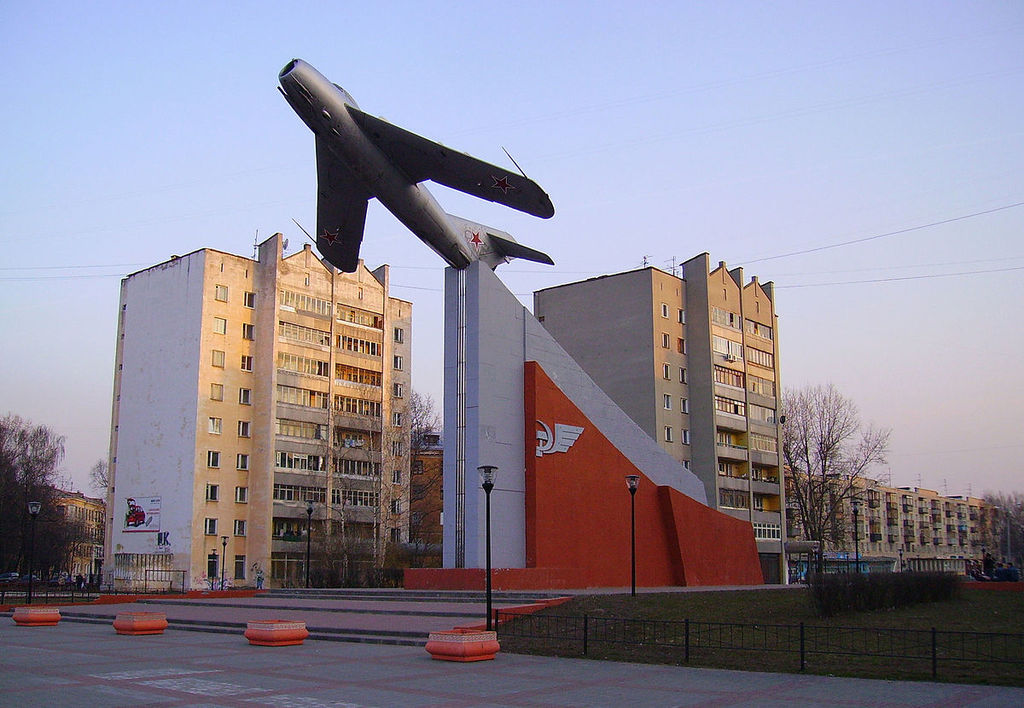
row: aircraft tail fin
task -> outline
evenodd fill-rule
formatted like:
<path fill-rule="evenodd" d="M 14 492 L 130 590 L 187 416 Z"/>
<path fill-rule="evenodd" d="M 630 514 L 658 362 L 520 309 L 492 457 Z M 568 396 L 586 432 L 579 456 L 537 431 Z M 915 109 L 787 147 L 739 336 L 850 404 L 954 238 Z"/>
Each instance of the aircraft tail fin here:
<path fill-rule="evenodd" d="M 464 242 L 473 259 L 483 261 L 492 269 L 514 258 L 529 260 L 550 265 L 555 265 L 547 254 L 520 244 L 509 233 L 447 213 L 448 219 L 458 233 L 462 234 Z"/>

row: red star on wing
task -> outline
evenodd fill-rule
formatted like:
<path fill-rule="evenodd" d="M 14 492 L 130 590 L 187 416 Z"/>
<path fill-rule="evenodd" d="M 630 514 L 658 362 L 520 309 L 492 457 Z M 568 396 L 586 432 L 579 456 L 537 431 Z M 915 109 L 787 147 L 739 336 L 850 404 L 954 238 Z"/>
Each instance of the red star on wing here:
<path fill-rule="evenodd" d="M 335 230 L 333 233 L 328 231 L 327 229 L 324 229 L 322 235 L 321 233 L 321 238 L 325 240 L 328 244 L 333 246 L 339 235 L 339 230 Z"/>
<path fill-rule="evenodd" d="M 509 191 L 516 191 L 516 188 L 508 182 L 507 175 L 500 178 L 492 176 L 494 183 L 490 186 L 496 189 L 500 189 L 504 194 L 508 194 Z"/>

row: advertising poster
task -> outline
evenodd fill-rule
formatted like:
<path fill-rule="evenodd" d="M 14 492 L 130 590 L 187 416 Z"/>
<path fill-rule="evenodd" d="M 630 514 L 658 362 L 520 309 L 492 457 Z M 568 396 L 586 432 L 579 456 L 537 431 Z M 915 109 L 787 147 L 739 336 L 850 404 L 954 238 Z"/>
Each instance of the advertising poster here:
<path fill-rule="evenodd" d="M 161 497 L 127 497 L 125 500 L 123 532 L 146 532 L 157 533 L 160 529 L 160 517 Z"/>

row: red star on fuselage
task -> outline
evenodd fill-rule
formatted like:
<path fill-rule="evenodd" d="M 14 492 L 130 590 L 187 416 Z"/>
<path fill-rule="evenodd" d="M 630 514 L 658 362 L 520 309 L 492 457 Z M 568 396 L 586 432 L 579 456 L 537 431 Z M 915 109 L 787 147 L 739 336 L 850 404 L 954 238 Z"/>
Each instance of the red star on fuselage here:
<path fill-rule="evenodd" d="M 483 244 L 483 241 L 479 238 L 479 233 L 475 232 L 471 232 L 471 238 L 468 239 L 470 243 L 474 244 L 478 250 Z"/>
<path fill-rule="evenodd" d="M 339 230 L 336 230 L 332 233 L 325 228 L 321 236 L 328 244 L 333 246 L 339 235 Z"/>
<path fill-rule="evenodd" d="M 514 191 L 517 189 L 508 182 L 507 175 L 500 178 L 492 176 L 492 180 L 495 182 L 490 186 L 496 189 L 500 189 L 504 194 L 508 194 L 509 191 Z"/>

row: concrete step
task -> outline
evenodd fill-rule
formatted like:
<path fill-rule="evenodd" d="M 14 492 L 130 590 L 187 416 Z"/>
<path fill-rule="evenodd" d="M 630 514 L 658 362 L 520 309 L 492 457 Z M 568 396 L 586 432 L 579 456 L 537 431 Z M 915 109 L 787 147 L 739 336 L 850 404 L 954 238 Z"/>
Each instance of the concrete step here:
<path fill-rule="evenodd" d="M 486 602 L 486 594 L 481 591 L 430 591 L 330 588 L 290 589 L 272 589 L 260 597 L 289 598 L 361 600 L 377 602 L 417 602 L 482 603 Z M 542 599 L 548 599 L 565 596 L 563 594 L 551 592 L 495 591 L 492 595 L 492 601 L 507 603 L 526 604 Z"/>
<path fill-rule="evenodd" d="M 390 630 L 382 631 L 364 629 L 319 627 L 307 624 L 307 629 L 310 633 L 309 639 L 328 641 L 365 643 L 408 646 L 421 646 L 426 644 L 428 632 L 410 632 Z M 244 635 L 247 625 L 243 622 L 223 622 L 168 619 L 168 629 L 208 633 Z M 62 615 L 62 621 L 96 624 L 111 625 L 113 620 L 107 617 L 64 611 Z"/>

